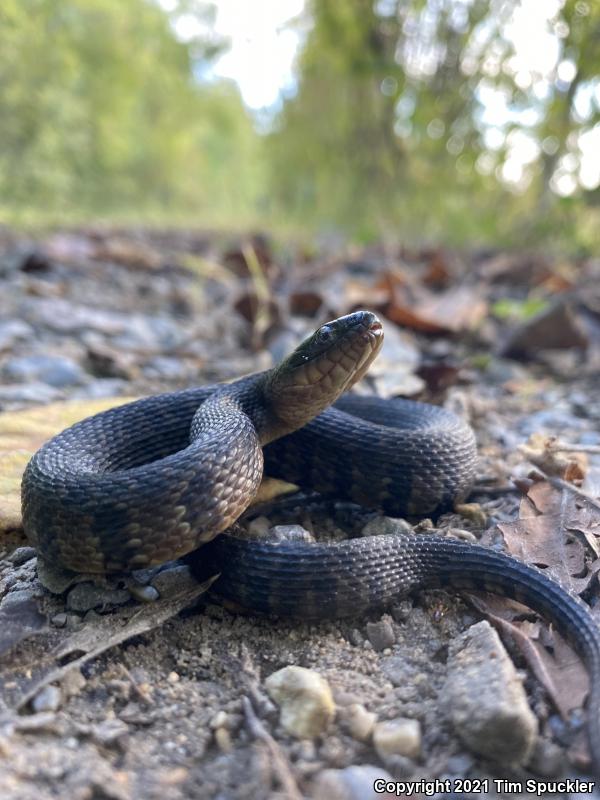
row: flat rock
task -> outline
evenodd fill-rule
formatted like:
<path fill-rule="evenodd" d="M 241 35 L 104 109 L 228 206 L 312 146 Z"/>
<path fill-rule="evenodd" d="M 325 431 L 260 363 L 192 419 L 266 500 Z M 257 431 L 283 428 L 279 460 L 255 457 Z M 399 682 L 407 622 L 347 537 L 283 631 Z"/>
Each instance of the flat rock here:
<path fill-rule="evenodd" d="M 473 751 L 500 763 L 519 764 L 525 763 L 532 753 L 537 735 L 537 721 L 528 704 L 521 680 L 498 635 L 487 621 L 483 621 L 472 626 L 463 634 L 450 644 L 448 671 L 444 692 L 453 726 L 461 740 Z"/>
<path fill-rule="evenodd" d="M 88 582 L 83 582 L 74 586 L 67 596 L 67 608 L 74 611 L 83 612 L 112 605 L 121 605 L 127 602 L 131 599 L 131 595 L 129 591 L 125 589 L 115 589 L 98 586 Z"/>
<path fill-rule="evenodd" d="M 71 359 L 64 356 L 54 355 L 43 355 L 39 354 L 12 358 L 6 361 L 2 369 L 2 376 L 8 381 L 20 383 L 28 383 L 34 381 L 38 381 L 56 388 L 77 385 L 84 382 L 86 375 L 81 366 Z"/>

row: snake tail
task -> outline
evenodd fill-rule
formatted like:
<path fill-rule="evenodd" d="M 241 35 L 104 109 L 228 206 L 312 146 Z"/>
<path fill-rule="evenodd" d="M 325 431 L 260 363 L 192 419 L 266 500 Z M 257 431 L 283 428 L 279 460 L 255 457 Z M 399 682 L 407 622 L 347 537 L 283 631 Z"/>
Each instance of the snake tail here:
<path fill-rule="evenodd" d="M 551 621 L 570 642 L 585 662 L 590 678 L 590 689 L 587 706 L 587 734 L 595 773 L 600 776 L 600 630 L 585 603 L 568 592 L 537 568 L 529 566 L 508 555 L 477 545 L 439 536 L 383 535 L 351 540 L 335 544 L 282 543 L 278 544 L 256 543 L 225 535 L 210 544 L 215 567 L 222 574 L 213 587 L 218 595 L 243 607 L 283 617 L 300 618 L 306 621 L 357 616 L 372 608 L 382 607 L 405 595 L 425 588 L 448 587 L 459 590 L 481 590 L 517 600 Z"/>

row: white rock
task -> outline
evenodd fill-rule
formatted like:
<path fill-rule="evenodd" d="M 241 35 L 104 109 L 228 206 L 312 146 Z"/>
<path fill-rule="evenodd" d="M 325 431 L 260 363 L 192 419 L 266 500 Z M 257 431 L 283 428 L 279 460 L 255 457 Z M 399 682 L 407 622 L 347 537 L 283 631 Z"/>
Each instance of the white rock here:
<path fill-rule="evenodd" d="M 381 797 L 381 793 L 374 792 L 375 780 L 392 781 L 392 777 L 380 767 L 368 765 L 352 766 L 341 770 L 331 769 L 324 770 L 316 777 L 311 795 L 314 800 L 375 800 Z"/>
<path fill-rule="evenodd" d="M 287 732 L 299 738 L 313 738 L 322 733 L 334 718 L 335 708 L 329 684 L 317 672 L 297 666 L 288 666 L 270 675 L 265 682 L 265 686 L 270 696 L 280 707 L 280 722 Z"/>
<path fill-rule="evenodd" d="M 383 759 L 392 755 L 401 755 L 413 759 L 419 756 L 421 749 L 421 734 L 420 725 L 417 720 L 405 718 L 397 718 L 392 720 L 380 722 L 375 725 L 373 733 L 373 742 L 378 755 Z"/>
<path fill-rule="evenodd" d="M 344 708 L 341 713 L 351 736 L 358 741 L 366 742 L 370 738 L 377 720 L 377 714 L 367 711 L 363 705 L 358 703 L 354 703 Z"/>

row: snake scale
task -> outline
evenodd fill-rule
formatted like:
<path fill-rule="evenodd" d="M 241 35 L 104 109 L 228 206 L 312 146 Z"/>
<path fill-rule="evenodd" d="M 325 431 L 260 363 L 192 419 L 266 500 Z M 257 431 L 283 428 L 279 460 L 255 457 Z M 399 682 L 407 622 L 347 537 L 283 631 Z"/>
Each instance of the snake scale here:
<path fill-rule="evenodd" d="M 265 466 L 268 474 L 396 515 L 434 514 L 449 508 L 469 491 L 477 469 L 474 434 L 466 424 L 445 410 L 420 403 L 341 395 L 364 375 L 382 345 L 383 328 L 373 313 L 361 310 L 323 325 L 276 368 L 229 383 L 168 393 L 130 403 L 81 421 L 44 444 L 27 465 L 22 484 L 22 505 L 25 533 L 45 559 L 76 571 L 103 573 L 152 566 L 183 555 L 209 542 L 201 553 L 220 575 L 215 587 L 219 595 L 251 610 L 310 620 L 353 616 L 424 587 L 449 586 L 458 589 L 481 589 L 519 600 L 552 621 L 574 645 L 588 666 L 591 682 L 588 704 L 588 735 L 595 772 L 600 776 L 600 632 L 586 605 L 538 570 L 500 552 L 439 536 L 385 535 L 328 544 L 254 542 L 230 535 L 218 536 L 242 514 L 256 494 Z"/>

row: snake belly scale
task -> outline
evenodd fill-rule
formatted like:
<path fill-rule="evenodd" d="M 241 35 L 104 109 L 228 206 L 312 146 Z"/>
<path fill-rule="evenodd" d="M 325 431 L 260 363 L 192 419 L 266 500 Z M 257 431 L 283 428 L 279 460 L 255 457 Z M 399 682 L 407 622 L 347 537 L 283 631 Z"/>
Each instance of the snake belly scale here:
<path fill-rule="evenodd" d="M 462 589 L 482 589 L 519 600 L 551 620 L 569 638 L 586 662 L 592 682 L 588 702 L 588 735 L 595 772 L 600 776 L 600 632 L 587 607 L 540 571 L 500 552 L 438 536 L 378 536 L 333 544 L 271 543 L 244 540 L 222 533 L 245 511 L 255 495 L 266 463 L 267 473 L 395 515 L 439 513 L 468 492 L 476 472 L 476 447 L 472 431 L 464 422 L 442 409 L 418 403 L 341 395 L 362 377 L 382 346 L 382 326 L 373 314 L 363 310 L 323 325 L 276 368 L 234 382 L 159 395 L 131 403 L 83 420 L 50 440 L 32 457 L 22 480 L 22 506 L 25 532 L 42 557 L 64 567 L 85 572 L 112 572 L 158 564 L 204 546 L 199 552 L 220 576 L 215 586 L 218 594 L 252 610 L 306 619 L 348 617 L 390 602 L 400 595 L 433 585 Z"/>

